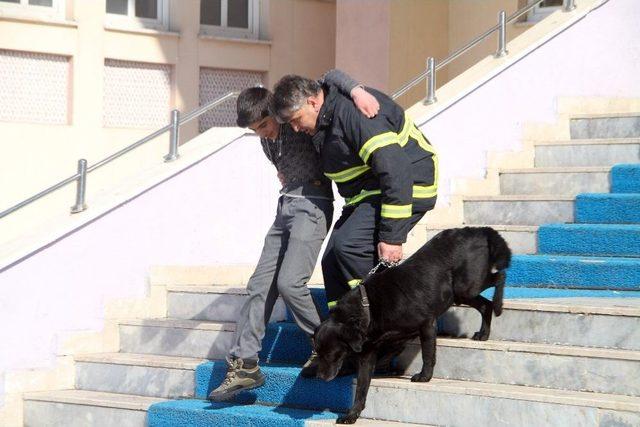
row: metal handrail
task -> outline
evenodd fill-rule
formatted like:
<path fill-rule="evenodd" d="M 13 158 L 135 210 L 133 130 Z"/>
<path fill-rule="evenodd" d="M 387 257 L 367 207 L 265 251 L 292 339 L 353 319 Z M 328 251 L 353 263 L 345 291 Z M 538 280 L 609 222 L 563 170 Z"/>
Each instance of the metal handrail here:
<path fill-rule="evenodd" d="M 464 46 L 455 51 L 444 59 L 440 61 L 434 66 L 428 63 L 436 61 L 431 58 L 427 61 L 427 69 L 401 87 L 399 90 L 392 94 L 392 99 L 396 99 L 403 95 L 428 76 L 429 76 L 427 88 L 428 93 L 425 103 L 429 104 L 436 102 L 435 95 L 435 73 L 477 45 L 495 32 L 500 30 L 499 41 L 499 46 L 495 56 L 500 57 L 508 54 L 505 47 L 506 43 L 506 24 L 513 22 L 533 9 L 544 0 L 537 0 L 506 17 L 504 11 L 499 12 L 499 22 Z M 563 0 L 563 11 L 568 12 L 574 10 L 576 6 L 574 0 Z"/>
<path fill-rule="evenodd" d="M 88 167 L 85 159 L 78 160 L 78 172 L 62 181 L 19 203 L 12 207 L 0 212 L 0 219 L 67 185 L 75 181 L 77 182 L 76 204 L 71 209 L 71 213 L 76 213 L 81 212 L 87 209 L 85 202 L 86 180 L 87 174 L 94 171 L 129 152 L 142 145 L 154 139 L 168 131 L 171 131 L 170 146 L 170 150 L 168 155 L 163 158 L 168 162 L 174 160 L 179 157 L 177 153 L 179 126 L 184 124 L 200 116 L 211 109 L 225 102 L 238 96 L 240 92 L 231 92 L 212 101 L 181 117 L 177 109 L 171 112 L 171 123 L 159 129 L 121 150 Z"/>
<path fill-rule="evenodd" d="M 171 123 L 158 130 L 127 147 L 111 155 L 88 168 L 85 160 L 81 159 L 78 163 L 78 173 L 0 213 L 0 219 L 74 181 L 78 183 L 76 203 L 71 209 L 72 214 L 86 210 L 84 200 L 87 174 L 103 166 L 168 131 L 171 131 L 169 155 L 164 156 L 165 161 L 169 162 L 178 158 L 178 135 L 180 126 L 198 117 L 210 109 L 228 100 L 238 96 L 239 92 L 231 92 L 181 117 L 179 111 L 173 110 L 171 114 Z M 507 17 L 504 11 L 500 11 L 498 23 L 468 43 L 437 63 L 433 57 L 428 58 L 426 70 L 407 83 L 392 95 L 393 100 L 403 95 L 428 76 L 427 83 L 427 96 L 424 104 L 431 104 L 437 102 L 435 94 L 436 82 L 435 73 L 483 41 L 496 31 L 499 31 L 498 47 L 495 56 L 500 57 L 507 55 L 506 44 L 506 24 L 516 20 L 540 4 L 544 0 L 536 0 Z M 568 12 L 574 10 L 576 6 L 574 0 L 563 0 L 563 11 Z"/>

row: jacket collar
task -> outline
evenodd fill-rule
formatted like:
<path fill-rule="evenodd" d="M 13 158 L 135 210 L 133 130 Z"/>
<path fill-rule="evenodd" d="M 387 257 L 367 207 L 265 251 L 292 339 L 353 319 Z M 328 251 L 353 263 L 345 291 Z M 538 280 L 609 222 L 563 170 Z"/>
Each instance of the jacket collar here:
<path fill-rule="evenodd" d="M 318 114 L 316 125 L 317 130 L 312 139 L 314 145 L 317 151 L 320 152 L 324 141 L 327 128 L 332 124 L 337 95 L 337 90 L 334 86 L 323 86 L 324 98 L 324 102 Z"/>

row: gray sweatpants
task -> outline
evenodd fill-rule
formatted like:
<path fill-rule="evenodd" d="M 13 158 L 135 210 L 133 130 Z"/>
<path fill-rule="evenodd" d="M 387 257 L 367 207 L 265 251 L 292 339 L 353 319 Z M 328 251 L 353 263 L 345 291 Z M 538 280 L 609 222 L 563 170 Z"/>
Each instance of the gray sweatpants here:
<path fill-rule="evenodd" d="M 257 360 L 266 326 L 269 321 L 276 300 L 280 294 L 299 327 L 310 336 L 321 321 L 306 284 L 312 273 L 323 241 L 332 222 L 333 204 L 331 200 L 284 196 L 279 197 L 276 218 L 266 236 L 262 253 L 257 266 L 247 285 L 249 296 L 241 310 L 230 355 L 234 357 L 251 360 Z"/>

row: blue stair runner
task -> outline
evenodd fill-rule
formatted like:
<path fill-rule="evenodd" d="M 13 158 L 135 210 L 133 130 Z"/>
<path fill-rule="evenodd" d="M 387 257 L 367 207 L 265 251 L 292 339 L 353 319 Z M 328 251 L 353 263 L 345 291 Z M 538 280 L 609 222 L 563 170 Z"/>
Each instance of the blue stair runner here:
<path fill-rule="evenodd" d="M 515 256 L 508 272 L 505 298 L 616 297 L 640 297 L 640 165 L 616 165 L 611 172 L 612 194 L 583 194 L 576 197 L 576 224 L 551 224 L 540 227 L 538 235 L 540 254 Z M 267 378 L 264 386 L 238 394 L 231 403 L 212 403 L 205 399 L 209 392 L 220 384 L 226 372 L 225 361 L 208 361 L 196 368 L 195 399 L 169 401 L 152 405 L 148 412 L 148 422 L 151 427 L 170 426 L 202 426 L 219 425 L 242 426 L 303 426 L 306 420 L 334 419 L 351 405 L 353 397 L 352 377 L 339 378 L 328 383 L 315 379 L 300 378 L 300 366 L 308 357 L 311 350 L 308 338 L 296 327 L 289 312 L 286 322 L 273 323 L 268 326 L 260 355 L 262 369 Z M 326 314 L 326 299 L 322 289 L 312 289 L 312 294 L 317 306 Z M 494 289 L 489 289 L 483 294 L 490 299 Z"/>

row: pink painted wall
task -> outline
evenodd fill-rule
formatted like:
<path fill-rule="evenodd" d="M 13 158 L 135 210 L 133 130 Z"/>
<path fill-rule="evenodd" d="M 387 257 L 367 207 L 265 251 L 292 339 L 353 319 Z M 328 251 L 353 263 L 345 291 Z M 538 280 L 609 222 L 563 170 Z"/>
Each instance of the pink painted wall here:
<path fill-rule="evenodd" d="M 435 117 L 420 120 L 423 130 L 440 154 L 440 202 L 446 201 L 452 178 L 483 178 L 486 172 L 486 152 L 496 150 L 516 150 L 520 148 L 523 124 L 533 122 L 552 123 L 556 122 L 556 99 L 560 97 L 595 96 L 630 98 L 640 98 L 640 3 L 636 0 L 610 0 L 577 23 L 543 45 Z"/>
<path fill-rule="evenodd" d="M 57 332 L 72 330 L 102 329 L 104 301 L 119 297 L 143 297 L 147 291 L 146 274 L 150 265 L 200 265 L 246 263 L 257 262 L 264 236 L 275 215 L 278 187 L 275 169 L 267 162 L 256 137 L 245 137 L 199 163 L 55 243 L 20 263 L 0 273 L 0 370 L 47 365 L 55 353 Z"/>

